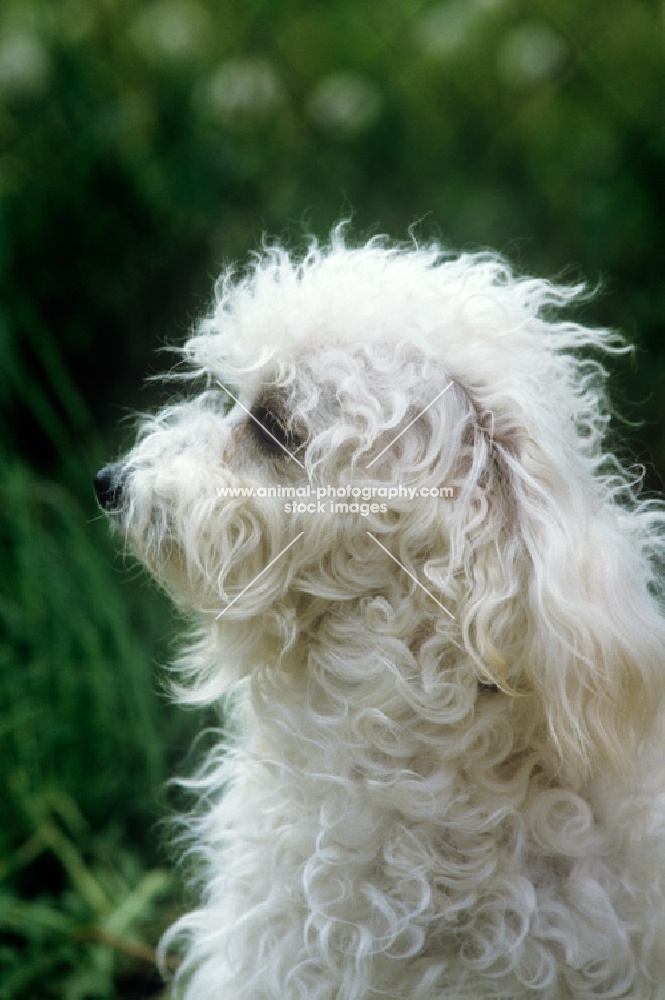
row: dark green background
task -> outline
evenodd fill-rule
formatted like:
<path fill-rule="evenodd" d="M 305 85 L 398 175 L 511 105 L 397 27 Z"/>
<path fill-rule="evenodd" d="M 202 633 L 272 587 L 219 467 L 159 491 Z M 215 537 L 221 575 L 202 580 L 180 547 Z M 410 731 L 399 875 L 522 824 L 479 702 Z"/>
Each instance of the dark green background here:
<path fill-rule="evenodd" d="M 579 318 L 622 329 L 638 348 L 632 365 L 623 361 L 612 377 L 616 400 L 632 424 L 620 428 L 628 454 L 645 463 L 648 487 L 658 489 L 665 459 L 663 398 L 665 65 L 664 7 L 653 0 L 227 0 L 5 0 L 0 7 L 0 508 L 0 773 L 3 809 L 0 830 L 0 998 L 140 998 L 162 990 L 150 964 L 155 941 L 182 901 L 180 873 L 167 855 L 158 821 L 179 805 L 177 793 L 162 791 L 167 774 L 189 769 L 189 740 L 205 721 L 167 705 L 155 663 L 169 662 L 182 626 L 138 568 L 119 553 L 93 503 L 91 475 L 131 440 L 130 412 L 160 404 L 162 388 L 141 388 L 144 378 L 170 364 L 156 349 L 181 339 L 209 302 L 214 278 L 224 265 L 256 247 L 265 231 L 297 247 L 306 232 L 324 237 L 341 216 L 351 216 L 354 234 L 433 237 L 456 249 L 496 248 L 520 271 L 601 286 Z"/>

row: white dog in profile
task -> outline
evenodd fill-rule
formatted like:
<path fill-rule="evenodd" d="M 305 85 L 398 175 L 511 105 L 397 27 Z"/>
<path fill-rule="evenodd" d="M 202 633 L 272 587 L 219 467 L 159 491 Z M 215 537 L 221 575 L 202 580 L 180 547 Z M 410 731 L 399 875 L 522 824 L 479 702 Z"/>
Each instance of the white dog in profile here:
<path fill-rule="evenodd" d="M 191 1000 L 466 1000 L 665 997 L 664 841 L 661 709 L 665 678 L 665 625 L 660 611 L 664 515 L 660 505 L 637 500 L 638 485 L 607 449 L 603 356 L 625 349 L 617 336 L 560 317 L 581 290 L 513 276 L 504 263 L 486 254 L 449 257 L 437 247 L 392 247 L 379 239 L 354 249 L 337 229 L 329 247 L 311 246 L 301 259 L 267 247 L 239 277 L 228 271 L 218 283 L 215 307 L 183 349 L 187 370 L 206 381 L 204 390 L 147 420 L 131 454 L 97 474 L 97 496 L 137 553 L 180 606 L 195 613 L 199 630 L 180 666 L 178 693 L 183 702 L 225 706 L 227 736 L 193 783 L 201 803 L 188 824 L 201 873 L 200 907 L 180 920 L 165 942 L 183 952 L 173 995 Z"/>

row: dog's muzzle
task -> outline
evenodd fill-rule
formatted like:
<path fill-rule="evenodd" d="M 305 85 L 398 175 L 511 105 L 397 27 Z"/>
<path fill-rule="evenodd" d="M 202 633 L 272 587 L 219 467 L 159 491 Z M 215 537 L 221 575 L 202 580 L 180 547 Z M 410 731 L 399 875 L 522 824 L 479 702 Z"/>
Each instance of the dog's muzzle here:
<path fill-rule="evenodd" d="M 94 489 L 99 504 L 104 511 L 110 514 L 119 513 L 122 506 L 123 492 L 123 467 L 121 463 L 115 463 L 104 466 L 94 477 Z"/>

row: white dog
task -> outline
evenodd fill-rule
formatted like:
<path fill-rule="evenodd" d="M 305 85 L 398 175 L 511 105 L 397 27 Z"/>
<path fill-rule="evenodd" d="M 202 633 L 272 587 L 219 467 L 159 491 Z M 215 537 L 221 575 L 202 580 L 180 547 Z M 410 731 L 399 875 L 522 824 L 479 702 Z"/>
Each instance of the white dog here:
<path fill-rule="evenodd" d="M 559 317 L 582 290 L 514 277 L 504 263 L 486 254 L 450 257 L 436 246 L 395 248 L 378 239 L 351 249 L 338 229 L 329 247 L 312 246 L 301 260 L 267 247 L 243 274 L 220 278 L 215 308 L 183 349 L 188 372 L 206 379 L 206 389 L 147 420 L 133 452 L 97 475 L 97 495 L 138 554 L 181 607 L 196 612 L 198 633 L 180 667 L 179 696 L 185 703 L 225 705 L 227 738 L 193 783 L 201 803 L 188 825 L 201 870 L 201 906 L 174 927 L 166 943 L 184 942 L 173 994 L 192 1000 L 465 1000 L 665 997 L 661 711 L 665 674 L 665 625 L 660 613 L 663 508 L 636 498 L 638 485 L 606 448 L 607 413 L 602 358 L 625 349 L 618 337 Z"/>

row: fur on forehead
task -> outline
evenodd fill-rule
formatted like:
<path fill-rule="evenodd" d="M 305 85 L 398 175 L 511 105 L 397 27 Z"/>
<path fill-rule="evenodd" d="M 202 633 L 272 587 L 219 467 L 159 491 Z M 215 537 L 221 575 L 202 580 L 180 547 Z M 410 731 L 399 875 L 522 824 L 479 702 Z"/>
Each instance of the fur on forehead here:
<path fill-rule="evenodd" d="M 590 381 L 602 381 L 603 369 L 598 362 L 577 357 L 577 348 L 598 348 L 603 352 L 622 350 L 620 338 L 605 330 L 594 330 L 557 318 L 557 311 L 580 297 L 583 286 L 561 287 L 541 279 L 516 278 L 503 260 L 487 253 L 451 255 L 434 242 L 422 247 L 393 245 L 378 237 L 359 247 L 347 246 L 342 229 L 337 228 L 328 246 L 312 241 L 304 254 L 298 257 L 277 246 L 265 247 L 240 276 L 232 267 L 219 278 L 213 311 L 203 319 L 182 352 L 195 371 L 252 391 L 265 384 L 293 384 L 297 370 L 306 365 L 314 380 L 334 376 L 335 359 L 348 366 L 351 356 L 362 354 L 372 367 L 381 369 L 381 359 L 393 358 L 387 370 L 395 371 L 396 354 L 419 359 L 419 378 L 429 371 L 433 384 L 448 376 L 466 390 L 480 414 L 525 413 L 533 424 L 542 412 L 545 424 L 555 412 L 558 424 L 585 421 L 585 394 Z M 592 408 L 597 419 L 597 396 Z"/>

